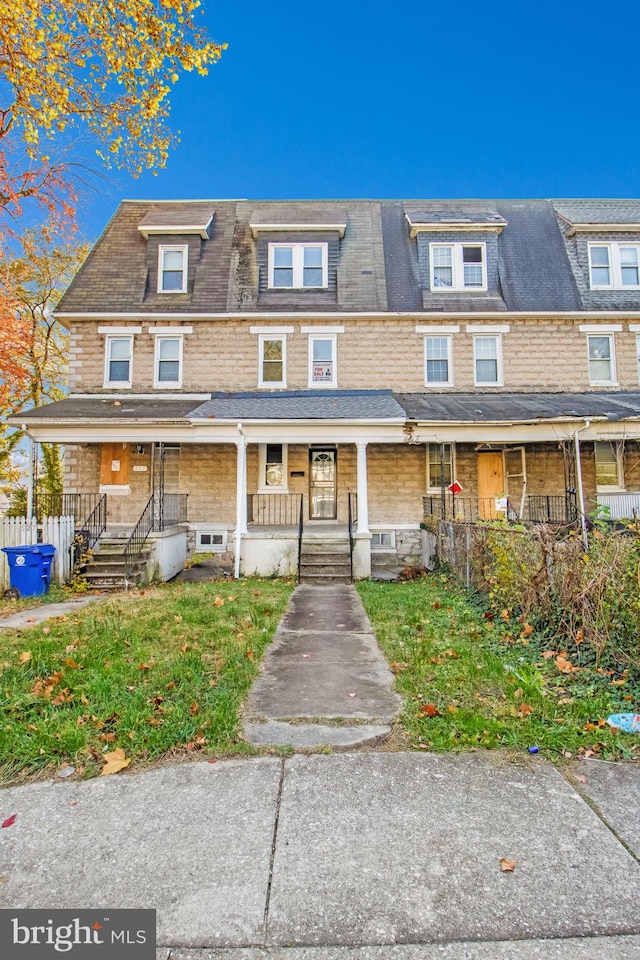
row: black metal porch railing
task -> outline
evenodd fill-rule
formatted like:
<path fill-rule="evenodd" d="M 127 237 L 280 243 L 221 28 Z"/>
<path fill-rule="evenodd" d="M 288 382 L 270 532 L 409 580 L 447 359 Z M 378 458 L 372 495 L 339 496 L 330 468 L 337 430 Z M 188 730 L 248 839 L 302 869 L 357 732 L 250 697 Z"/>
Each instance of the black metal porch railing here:
<path fill-rule="evenodd" d="M 147 539 L 154 527 L 154 517 L 155 499 L 152 494 L 125 546 L 123 553 L 125 566 L 125 579 L 129 581 L 135 566 L 140 557 L 142 550 Z"/>
<path fill-rule="evenodd" d="M 567 524 L 574 523 L 578 517 L 578 509 L 574 494 L 554 496 L 540 495 L 526 497 L 522 519 L 526 522 L 535 523 Z"/>
<path fill-rule="evenodd" d="M 541 495 L 533 495 L 525 497 L 522 513 L 520 513 L 520 500 L 504 497 L 476 498 L 466 497 L 462 498 L 447 492 L 444 496 L 436 494 L 423 497 L 423 511 L 425 519 L 430 518 L 475 522 L 485 520 L 505 520 L 510 522 L 568 524 L 574 523 L 579 518 L 575 496 L 570 494 L 553 496 Z"/>
<path fill-rule="evenodd" d="M 73 516 L 77 527 L 84 525 L 89 517 L 99 505 L 105 495 L 97 493 L 69 493 L 63 494 L 37 493 L 34 497 L 34 514 L 40 523 L 44 517 Z"/>
<path fill-rule="evenodd" d="M 351 581 L 353 581 L 353 561 L 354 539 L 354 526 L 357 522 L 357 494 L 349 492 L 348 495 L 348 527 L 350 551 L 350 573 Z"/>
<path fill-rule="evenodd" d="M 463 522 L 475 522 L 480 520 L 503 519 L 516 519 L 516 515 L 508 498 L 479 498 L 461 497 L 447 493 L 443 496 L 439 495 L 428 495 L 423 498 L 424 518 L 433 517 L 437 519 L 456 520 Z"/>
<path fill-rule="evenodd" d="M 163 531 L 169 527 L 182 523 L 186 523 L 188 519 L 188 494 L 181 494 L 165 493 L 162 497 L 155 498 L 155 508 L 154 525 L 153 529 L 157 531 Z"/>
<path fill-rule="evenodd" d="M 270 494 L 252 493 L 247 495 L 247 523 L 264 526 L 298 526 L 303 494 Z"/>

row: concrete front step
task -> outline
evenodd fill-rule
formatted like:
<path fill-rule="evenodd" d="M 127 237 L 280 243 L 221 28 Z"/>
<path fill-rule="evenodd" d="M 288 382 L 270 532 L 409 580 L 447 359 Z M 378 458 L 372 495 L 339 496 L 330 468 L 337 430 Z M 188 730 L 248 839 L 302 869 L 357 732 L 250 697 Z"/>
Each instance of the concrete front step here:
<path fill-rule="evenodd" d="M 328 746 L 346 749 L 366 744 L 370 745 L 387 739 L 391 732 L 391 726 L 367 724 L 344 726 L 334 726 L 311 723 L 299 723 L 293 724 L 282 721 L 249 722 L 244 725 L 245 739 L 255 746 L 289 746 L 302 749 Z"/>

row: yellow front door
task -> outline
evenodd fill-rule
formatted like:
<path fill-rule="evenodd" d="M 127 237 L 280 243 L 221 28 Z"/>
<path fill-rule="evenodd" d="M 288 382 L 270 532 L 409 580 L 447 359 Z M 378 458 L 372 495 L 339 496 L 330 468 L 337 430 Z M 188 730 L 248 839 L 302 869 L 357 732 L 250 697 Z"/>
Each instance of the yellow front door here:
<path fill-rule="evenodd" d="M 503 456 L 501 452 L 484 452 L 478 454 L 477 459 L 479 510 L 479 518 L 484 519 L 495 519 L 501 515 L 496 508 L 496 498 L 504 495 L 505 482 Z"/>

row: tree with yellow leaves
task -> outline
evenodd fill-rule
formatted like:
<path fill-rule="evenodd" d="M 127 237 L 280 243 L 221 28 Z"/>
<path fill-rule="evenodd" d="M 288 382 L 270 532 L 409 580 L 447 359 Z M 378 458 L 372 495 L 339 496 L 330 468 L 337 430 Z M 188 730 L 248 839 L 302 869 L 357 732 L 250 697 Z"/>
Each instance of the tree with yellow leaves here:
<path fill-rule="evenodd" d="M 211 41 L 196 21 L 201 5 L 200 0 L 61 0 L 5 0 L 0 11 L 0 209 L 16 217 L 25 198 L 35 198 L 51 210 L 71 212 L 65 205 L 72 199 L 68 174 L 69 152 L 54 159 L 56 137 L 84 128 L 96 142 L 101 160 L 138 174 L 144 169 L 164 166 L 174 136 L 166 124 L 169 113 L 169 93 L 184 70 L 206 74 L 210 65 L 217 62 L 225 46 Z"/>

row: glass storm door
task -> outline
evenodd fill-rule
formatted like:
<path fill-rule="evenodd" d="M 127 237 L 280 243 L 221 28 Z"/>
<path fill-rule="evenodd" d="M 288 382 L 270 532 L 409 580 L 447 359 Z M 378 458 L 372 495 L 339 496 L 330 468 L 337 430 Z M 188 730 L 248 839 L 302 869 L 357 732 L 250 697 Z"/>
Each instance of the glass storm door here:
<path fill-rule="evenodd" d="M 336 450 L 310 450 L 310 519 L 335 519 L 337 515 L 336 510 Z"/>

